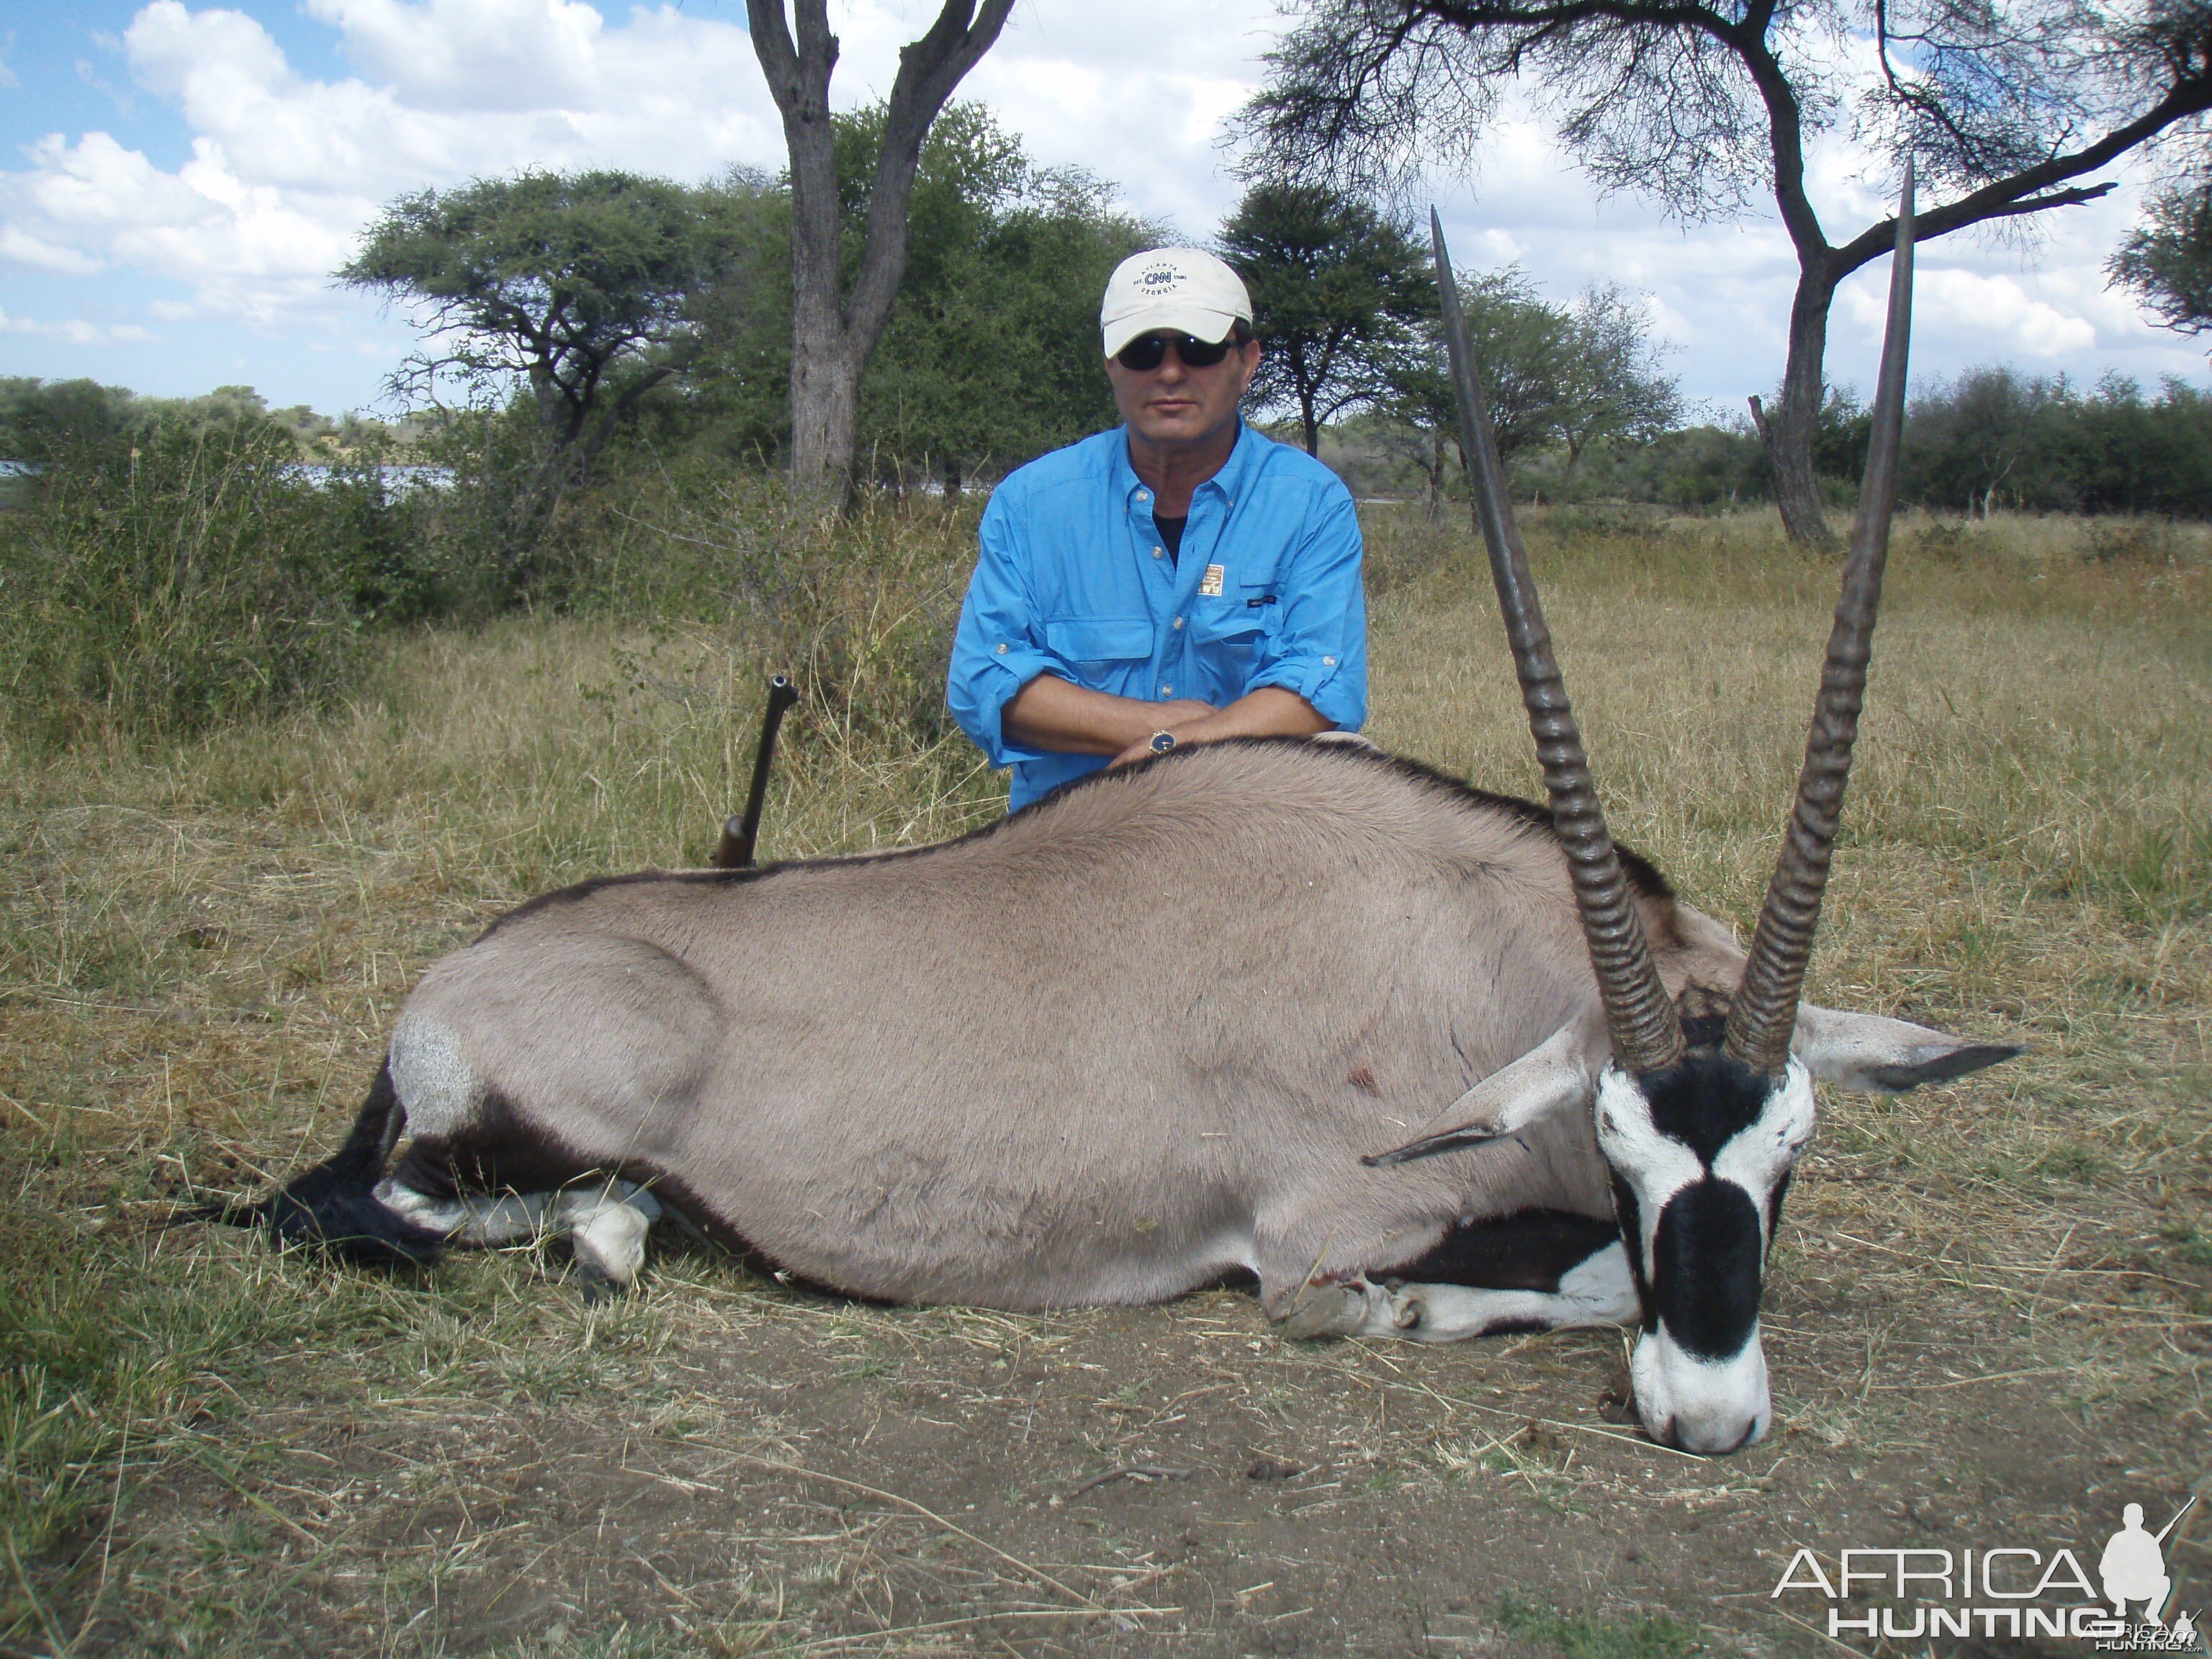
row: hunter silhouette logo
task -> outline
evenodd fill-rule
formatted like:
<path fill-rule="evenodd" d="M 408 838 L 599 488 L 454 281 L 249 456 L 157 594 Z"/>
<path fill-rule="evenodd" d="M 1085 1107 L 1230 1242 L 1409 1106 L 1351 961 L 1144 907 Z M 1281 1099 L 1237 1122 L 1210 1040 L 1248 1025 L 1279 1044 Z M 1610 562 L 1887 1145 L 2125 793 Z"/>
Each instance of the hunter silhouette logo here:
<path fill-rule="evenodd" d="M 2130 1603 L 2142 1603 L 2142 1616 L 2154 1625 L 2162 1626 L 2164 1607 L 2172 1590 L 2172 1580 L 2165 1567 L 2163 1543 L 2197 1501 L 2194 1494 L 2156 1535 L 2144 1531 L 2142 1505 L 2132 1502 L 2124 1507 L 2122 1529 L 2109 1539 L 2100 1561 L 2100 1574 L 2106 1595 L 2118 1618 L 2127 1618 Z"/>
<path fill-rule="evenodd" d="M 2211 1654 L 2186 1610 L 2167 1618 L 2175 1588 L 2165 1548 L 2197 1500 L 2193 1495 L 2155 1534 L 2145 1528 L 2142 1504 L 2130 1503 L 2095 1561 L 2101 1596 L 2080 1558 L 2069 1547 L 2026 1547 L 2009 1540 L 1980 1541 L 1956 1549 L 1936 1547 L 1844 1548 L 1834 1557 L 1834 1573 L 1810 1547 L 1798 1547 L 1769 1596 L 1808 1591 L 1826 1601 L 1826 1636 L 1908 1641 L 1944 1638 L 2022 1640 L 2072 1639 L 2102 1653 Z"/>

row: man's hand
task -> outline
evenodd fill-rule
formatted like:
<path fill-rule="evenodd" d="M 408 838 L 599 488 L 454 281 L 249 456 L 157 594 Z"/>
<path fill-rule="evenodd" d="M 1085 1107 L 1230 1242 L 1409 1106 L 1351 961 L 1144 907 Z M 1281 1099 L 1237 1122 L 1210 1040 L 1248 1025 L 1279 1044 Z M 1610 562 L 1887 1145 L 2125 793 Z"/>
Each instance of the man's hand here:
<path fill-rule="evenodd" d="M 1031 679 L 1004 708 L 1001 730 L 1007 738 L 1027 747 L 1061 752 L 1117 757 L 1132 745 L 1140 746 L 1162 729 L 1180 731 L 1218 713 L 1212 705 L 1193 698 L 1159 702 L 1122 697 L 1074 685 L 1049 673 Z"/>
<path fill-rule="evenodd" d="M 1201 717 L 1188 721 L 1170 720 L 1153 730 L 1168 729 L 1176 738 L 1178 747 L 1235 738 L 1280 735 L 1309 736 L 1333 728 L 1304 698 L 1285 689 L 1270 686 L 1254 690 L 1219 710 L 1208 709 Z M 1151 732 L 1144 738 L 1124 748 L 1109 763 L 1109 769 L 1149 757 Z M 1146 705 L 1165 710 L 1176 705 Z"/>

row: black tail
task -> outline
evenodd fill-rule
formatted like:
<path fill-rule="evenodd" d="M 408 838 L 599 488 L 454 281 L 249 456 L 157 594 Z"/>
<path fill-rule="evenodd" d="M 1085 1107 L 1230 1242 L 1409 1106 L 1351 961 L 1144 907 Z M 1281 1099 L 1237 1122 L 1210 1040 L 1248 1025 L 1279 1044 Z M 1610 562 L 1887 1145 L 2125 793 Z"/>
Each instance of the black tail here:
<path fill-rule="evenodd" d="M 386 1267 L 431 1262 L 441 1252 L 444 1236 L 413 1224 L 378 1201 L 373 1193 L 406 1119 L 392 1080 L 387 1061 L 379 1071 L 363 1107 L 344 1144 L 327 1162 L 303 1174 L 274 1194 L 257 1203 L 207 1209 L 203 1218 L 242 1226 L 266 1224 L 281 1243 L 320 1245 L 357 1262 Z"/>

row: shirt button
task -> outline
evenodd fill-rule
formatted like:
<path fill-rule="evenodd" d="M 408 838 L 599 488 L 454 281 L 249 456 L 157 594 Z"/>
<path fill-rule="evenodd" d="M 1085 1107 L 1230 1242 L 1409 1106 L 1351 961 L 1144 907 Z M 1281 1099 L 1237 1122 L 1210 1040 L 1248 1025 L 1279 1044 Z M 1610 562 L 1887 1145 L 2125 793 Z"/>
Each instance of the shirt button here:
<path fill-rule="evenodd" d="M 1333 656 L 1325 656 L 1322 659 L 1325 666 L 1333 666 L 1336 665 L 1336 659 Z"/>
<path fill-rule="evenodd" d="M 1172 685 L 1168 684 L 1163 684 L 1160 688 L 1161 696 L 1171 696 L 1173 690 Z"/>
<path fill-rule="evenodd" d="M 1007 653 L 1008 647 L 1006 643 L 1002 642 L 997 645 L 995 648 L 996 654 L 1002 655 Z"/>
<path fill-rule="evenodd" d="M 1152 550 L 1152 556 L 1158 559 L 1164 556 L 1164 547 L 1155 546 Z"/>
<path fill-rule="evenodd" d="M 1141 502 L 1147 502 L 1152 499 L 1148 491 L 1140 490 L 1137 494 L 1136 499 Z"/>
<path fill-rule="evenodd" d="M 1173 619 L 1171 625 L 1172 629 L 1179 630 L 1184 626 L 1185 618 L 1179 616 Z"/>

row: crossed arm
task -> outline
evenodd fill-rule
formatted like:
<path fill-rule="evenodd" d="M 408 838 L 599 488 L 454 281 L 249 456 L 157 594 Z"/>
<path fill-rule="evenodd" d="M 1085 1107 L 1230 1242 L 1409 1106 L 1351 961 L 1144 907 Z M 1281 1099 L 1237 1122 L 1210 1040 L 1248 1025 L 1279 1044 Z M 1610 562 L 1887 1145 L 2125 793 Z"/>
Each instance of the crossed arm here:
<path fill-rule="evenodd" d="M 1279 686 L 1261 686 L 1220 708 L 1194 699 L 1154 702 L 1124 697 L 1077 686 L 1048 672 L 1031 679 L 1003 709 L 1002 730 L 1008 738 L 1030 748 L 1110 757 L 1115 767 L 1146 757 L 1152 736 L 1163 730 L 1172 732 L 1181 745 L 1232 738 L 1274 735 L 1308 736 L 1331 729 L 1332 724 L 1300 696 Z"/>

